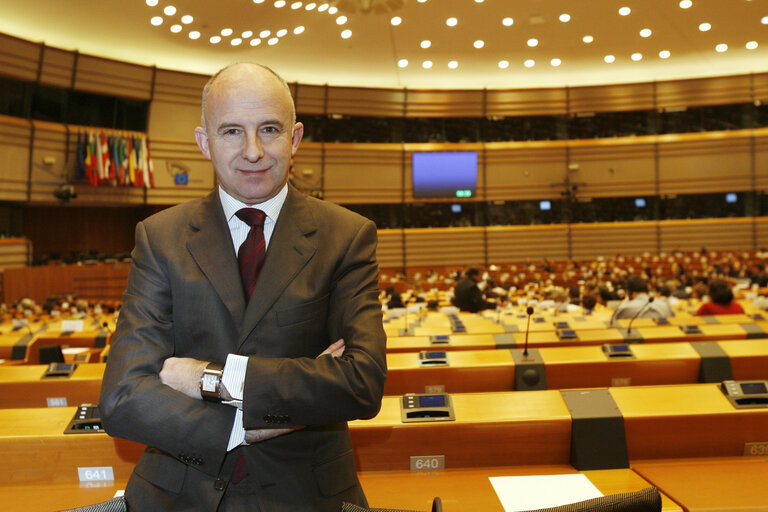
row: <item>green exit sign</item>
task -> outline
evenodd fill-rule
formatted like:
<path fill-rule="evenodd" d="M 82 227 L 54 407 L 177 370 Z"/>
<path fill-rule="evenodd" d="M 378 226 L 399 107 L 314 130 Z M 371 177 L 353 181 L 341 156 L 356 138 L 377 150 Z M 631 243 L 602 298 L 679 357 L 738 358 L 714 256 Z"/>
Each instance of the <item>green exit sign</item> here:
<path fill-rule="evenodd" d="M 456 193 L 456 197 L 461 198 L 468 198 L 472 196 L 472 191 L 470 190 L 457 190 Z"/>

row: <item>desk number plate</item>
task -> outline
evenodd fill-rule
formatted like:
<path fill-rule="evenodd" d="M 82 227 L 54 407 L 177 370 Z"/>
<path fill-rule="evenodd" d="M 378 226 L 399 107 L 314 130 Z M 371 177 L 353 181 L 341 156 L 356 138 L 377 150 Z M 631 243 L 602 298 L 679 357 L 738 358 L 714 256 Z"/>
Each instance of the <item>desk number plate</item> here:
<path fill-rule="evenodd" d="M 768 455 L 768 441 L 764 442 L 746 442 L 744 446 L 744 456 L 764 456 Z"/>
<path fill-rule="evenodd" d="M 78 467 L 78 474 L 80 482 L 112 481 L 114 480 L 114 473 L 112 467 Z"/>
<path fill-rule="evenodd" d="M 432 455 L 430 456 L 410 456 L 410 471 L 424 471 L 445 470 L 445 455 Z"/>

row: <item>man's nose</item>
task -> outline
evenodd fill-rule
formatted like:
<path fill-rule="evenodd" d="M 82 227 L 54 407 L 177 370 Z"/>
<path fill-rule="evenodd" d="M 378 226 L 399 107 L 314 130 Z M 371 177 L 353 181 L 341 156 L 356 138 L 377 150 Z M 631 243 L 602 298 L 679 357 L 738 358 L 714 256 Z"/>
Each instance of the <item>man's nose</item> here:
<path fill-rule="evenodd" d="M 246 138 L 243 150 L 243 158 L 249 161 L 256 161 L 263 157 L 264 153 L 263 151 L 263 147 L 259 139 L 258 135 L 252 135 L 248 134 Z"/>

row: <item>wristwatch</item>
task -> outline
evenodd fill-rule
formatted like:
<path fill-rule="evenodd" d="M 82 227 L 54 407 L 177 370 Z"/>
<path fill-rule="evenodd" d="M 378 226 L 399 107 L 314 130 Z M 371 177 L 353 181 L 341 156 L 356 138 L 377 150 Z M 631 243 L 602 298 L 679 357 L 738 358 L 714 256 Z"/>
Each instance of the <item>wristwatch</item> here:
<path fill-rule="evenodd" d="M 216 363 L 209 363 L 204 370 L 204 372 L 200 382 L 200 387 L 201 395 L 204 400 L 210 401 L 221 402 L 221 382 L 224 366 Z"/>

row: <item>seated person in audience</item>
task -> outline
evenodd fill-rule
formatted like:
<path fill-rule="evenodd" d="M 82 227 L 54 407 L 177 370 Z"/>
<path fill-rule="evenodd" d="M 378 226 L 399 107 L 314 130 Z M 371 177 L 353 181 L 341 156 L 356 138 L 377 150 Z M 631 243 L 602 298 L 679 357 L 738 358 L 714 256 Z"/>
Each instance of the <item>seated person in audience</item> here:
<path fill-rule="evenodd" d="M 391 285 L 386 288 L 385 293 L 386 304 L 388 309 L 405 308 L 405 304 L 403 303 L 401 295 L 399 292 L 395 291 L 394 286 Z"/>
<path fill-rule="evenodd" d="M 494 309 L 496 304 L 488 301 L 484 298 L 483 293 L 477 285 L 482 279 L 479 269 L 474 267 L 468 269 L 463 280 L 458 282 L 454 289 L 454 293 L 453 304 L 462 311 L 471 312 L 478 312 L 487 309 Z"/>
<path fill-rule="evenodd" d="M 670 312 L 670 316 L 674 316 L 674 312 L 673 307 L 679 304 L 679 299 L 672 296 L 672 288 L 666 284 L 664 284 L 657 289 L 658 293 L 656 300 L 667 305 Z"/>
<path fill-rule="evenodd" d="M 582 297 L 581 302 L 581 306 L 585 315 L 589 315 L 592 314 L 597 304 L 597 297 L 592 294 L 587 294 Z"/>
<path fill-rule="evenodd" d="M 651 301 L 646 280 L 636 274 L 627 279 L 626 287 L 627 299 L 617 307 L 612 320 L 639 318 L 665 318 L 671 316 L 672 312 L 668 304 L 664 302 L 655 300 Z"/>
<path fill-rule="evenodd" d="M 744 310 L 738 303 L 733 300 L 734 296 L 727 282 L 720 279 L 715 279 L 710 282 L 709 287 L 709 293 L 710 301 L 703 303 L 695 315 L 700 316 L 704 316 L 728 314 L 743 314 Z"/>

